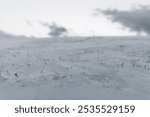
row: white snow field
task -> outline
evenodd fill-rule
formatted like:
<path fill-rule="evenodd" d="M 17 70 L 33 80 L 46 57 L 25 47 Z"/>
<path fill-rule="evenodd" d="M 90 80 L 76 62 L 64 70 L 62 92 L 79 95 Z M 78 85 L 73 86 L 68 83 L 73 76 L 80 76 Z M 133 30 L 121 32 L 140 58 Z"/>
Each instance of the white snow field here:
<path fill-rule="evenodd" d="M 35 100 L 42 99 L 46 100 L 53 99 L 98 99 L 150 99 L 150 39 L 141 37 L 87 37 L 75 37 L 40 39 L 32 39 L 10 38 L 0 37 L 0 99 L 14 99 L 18 100 L 27 99 Z"/>

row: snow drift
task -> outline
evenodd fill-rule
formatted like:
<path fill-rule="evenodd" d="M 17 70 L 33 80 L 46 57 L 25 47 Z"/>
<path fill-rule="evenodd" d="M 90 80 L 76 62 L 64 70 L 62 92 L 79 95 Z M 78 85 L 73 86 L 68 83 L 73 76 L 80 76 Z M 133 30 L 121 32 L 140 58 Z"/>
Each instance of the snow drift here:
<path fill-rule="evenodd" d="M 89 37 L 85 38 L 83 37 L 73 38 L 69 37 L 65 38 L 47 39 L 16 39 L 10 37 L 4 40 L 4 37 L 0 37 L 0 99 L 150 99 L 150 50 L 150 45 L 149 47 L 150 40 L 146 38 L 140 39 L 143 37 L 138 38 L 116 37 Z"/>

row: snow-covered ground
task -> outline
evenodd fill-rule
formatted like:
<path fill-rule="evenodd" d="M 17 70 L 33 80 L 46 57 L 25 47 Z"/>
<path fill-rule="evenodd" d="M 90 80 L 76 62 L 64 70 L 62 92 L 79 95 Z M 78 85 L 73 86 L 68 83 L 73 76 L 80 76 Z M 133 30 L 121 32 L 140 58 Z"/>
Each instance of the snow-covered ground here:
<path fill-rule="evenodd" d="M 119 39 L 114 37 L 90 37 L 84 38 L 80 37 L 76 38 L 68 38 L 42 39 L 20 39 L 8 38 L 0 37 L 0 99 L 150 99 L 150 39 L 120 37 Z"/>

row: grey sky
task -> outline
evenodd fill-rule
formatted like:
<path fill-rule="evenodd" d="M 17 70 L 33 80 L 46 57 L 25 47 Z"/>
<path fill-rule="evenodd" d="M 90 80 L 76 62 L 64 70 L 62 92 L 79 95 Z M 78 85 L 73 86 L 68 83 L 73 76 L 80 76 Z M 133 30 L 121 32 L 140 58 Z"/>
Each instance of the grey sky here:
<path fill-rule="evenodd" d="M 37 36 L 41 37 L 48 36 L 49 28 L 41 25 L 40 26 L 39 21 L 48 22 L 51 24 L 52 22 L 56 22 L 56 24 L 59 24 L 67 29 L 72 30 L 69 34 L 69 35 L 73 36 L 73 35 L 77 36 L 79 35 L 83 36 L 94 35 L 132 35 L 136 34 L 127 30 L 122 30 L 121 25 L 113 23 L 107 19 L 104 15 L 99 15 L 101 16 L 97 18 L 92 15 L 94 11 L 95 8 L 105 9 L 109 9 L 114 8 L 119 10 L 130 9 L 132 6 L 137 5 L 149 5 L 150 1 L 148 0 L 0 0 L 0 30 L 2 30 L 12 34 L 24 35 L 31 36 L 29 35 Z"/>

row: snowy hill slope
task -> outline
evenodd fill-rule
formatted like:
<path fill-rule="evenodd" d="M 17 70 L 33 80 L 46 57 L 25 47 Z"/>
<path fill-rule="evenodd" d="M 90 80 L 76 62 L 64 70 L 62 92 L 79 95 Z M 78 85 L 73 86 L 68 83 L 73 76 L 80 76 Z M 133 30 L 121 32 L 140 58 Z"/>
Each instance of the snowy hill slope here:
<path fill-rule="evenodd" d="M 47 39 L 20 39 L 22 40 L 14 39 L 0 39 L 0 99 L 150 99 L 150 39 L 132 39 L 125 38 L 115 39 L 115 37 L 109 38 L 102 37 L 104 38 L 69 38 Z"/>

